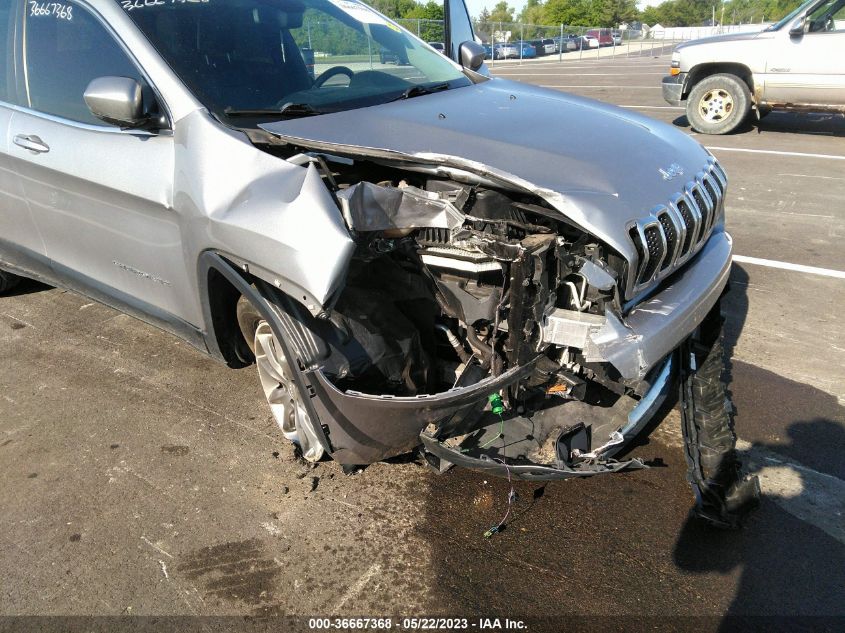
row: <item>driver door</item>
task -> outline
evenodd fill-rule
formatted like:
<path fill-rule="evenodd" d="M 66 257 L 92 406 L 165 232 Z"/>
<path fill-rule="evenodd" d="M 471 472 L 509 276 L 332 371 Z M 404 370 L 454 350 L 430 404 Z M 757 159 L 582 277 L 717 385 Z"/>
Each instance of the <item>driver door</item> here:
<path fill-rule="evenodd" d="M 787 35 L 773 46 L 767 64 L 767 75 L 765 87 L 766 101 L 771 103 L 813 105 L 845 105 L 845 32 L 845 0 L 826 0 L 808 12 L 803 35 Z"/>

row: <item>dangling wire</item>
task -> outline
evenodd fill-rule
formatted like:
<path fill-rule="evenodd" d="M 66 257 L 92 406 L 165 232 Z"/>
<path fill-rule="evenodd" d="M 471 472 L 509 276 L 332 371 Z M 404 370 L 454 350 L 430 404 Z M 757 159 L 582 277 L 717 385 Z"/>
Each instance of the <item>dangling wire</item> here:
<path fill-rule="evenodd" d="M 499 523 L 484 532 L 484 537 L 489 538 L 502 529 L 505 525 L 510 515 L 513 504 L 517 497 L 517 495 L 513 487 L 510 469 L 508 465 L 504 459 L 493 458 L 505 466 L 507 472 L 510 489 L 508 496 L 508 507 L 506 513 Z"/>

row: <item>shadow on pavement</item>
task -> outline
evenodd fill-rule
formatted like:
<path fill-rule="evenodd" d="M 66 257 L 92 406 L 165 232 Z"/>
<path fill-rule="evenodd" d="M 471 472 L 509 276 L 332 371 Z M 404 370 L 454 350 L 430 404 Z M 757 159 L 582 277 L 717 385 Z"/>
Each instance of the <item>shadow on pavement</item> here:
<path fill-rule="evenodd" d="M 3 297 L 13 297 L 36 293 L 51 289 L 53 287 L 32 279 L 26 278 L 22 278 L 19 284 L 9 291 L 4 293 L 3 292 Z"/>
<path fill-rule="evenodd" d="M 675 545 L 673 559 L 680 570 L 706 576 L 705 584 L 718 583 L 721 577 L 727 584 L 735 574 L 739 574 L 733 600 L 725 612 L 722 630 L 736 630 L 740 623 L 745 630 L 768 627 L 770 622 L 736 620 L 736 616 L 789 616 L 797 619 L 788 622 L 781 620 L 779 627 L 802 624 L 791 630 L 814 625 L 812 621 L 797 621 L 798 616 L 813 616 L 836 617 L 840 626 L 845 622 L 845 603 L 842 599 L 842 589 L 845 585 L 845 545 L 822 530 L 789 514 L 772 499 L 764 497 L 761 507 L 742 531 L 728 532 L 712 529 L 692 517 L 685 522 Z M 789 434 L 793 445 L 811 441 L 813 445 L 831 444 L 840 447 L 845 445 L 845 431 L 840 425 L 828 420 L 815 419 L 808 421 L 798 421 L 789 426 Z M 782 454 L 786 452 L 801 452 L 800 446 L 786 451 L 783 445 L 754 444 L 754 449 L 767 449 Z M 813 495 L 805 479 L 801 495 Z M 801 477 L 802 470 L 794 468 L 794 473 Z M 817 629 L 822 631 L 825 624 L 822 620 Z"/>
<path fill-rule="evenodd" d="M 778 111 L 771 113 L 759 121 L 753 113 L 733 132 L 727 136 L 735 136 L 753 132 L 762 133 L 791 133 L 838 137 L 845 137 L 845 114 L 835 113 L 809 113 Z M 692 128 L 685 114 L 673 119 L 672 124 L 679 127 L 688 129 Z"/>

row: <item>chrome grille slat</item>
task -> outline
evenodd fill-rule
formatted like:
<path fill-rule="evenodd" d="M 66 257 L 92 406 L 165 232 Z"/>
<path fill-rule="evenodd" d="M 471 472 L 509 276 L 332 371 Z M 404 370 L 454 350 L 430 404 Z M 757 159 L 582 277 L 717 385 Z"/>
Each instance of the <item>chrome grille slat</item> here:
<path fill-rule="evenodd" d="M 724 170 L 711 158 L 703 171 L 696 174 L 669 203 L 655 207 L 649 215 L 633 223 L 629 228 L 629 235 L 634 245 L 637 258 L 630 270 L 626 295 L 630 298 L 654 282 L 667 276 L 696 254 L 707 240 L 714 227 L 723 214 L 727 180 Z"/>
<path fill-rule="evenodd" d="M 674 219 L 667 209 L 658 213 L 658 220 L 664 236 L 666 245 L 666 253 L 660 266 L 660 270 L 664 270 L 674 263 L 675 255 L 677 250 L 678 238 L 678 229 Z"/>

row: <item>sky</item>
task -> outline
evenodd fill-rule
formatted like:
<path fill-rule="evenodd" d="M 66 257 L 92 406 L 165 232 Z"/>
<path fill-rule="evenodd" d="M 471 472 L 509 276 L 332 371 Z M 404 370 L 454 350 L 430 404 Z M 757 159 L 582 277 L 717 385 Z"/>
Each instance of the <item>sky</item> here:
<path fill-rule="evenodd" d="M 472 17 L 477 17 L 480 13 L 482 9 L 486 7 L 490 12 L 499 0 L 465 0 L 469 12 Z M 515 9 L 516 16 L 525 4 L 525 0 L 509 0 L 508 4 Z M 653 6 L 659 4 L 661 0 L 637 0 L 638 7 L 642 9 L 647 6 Z"/>

